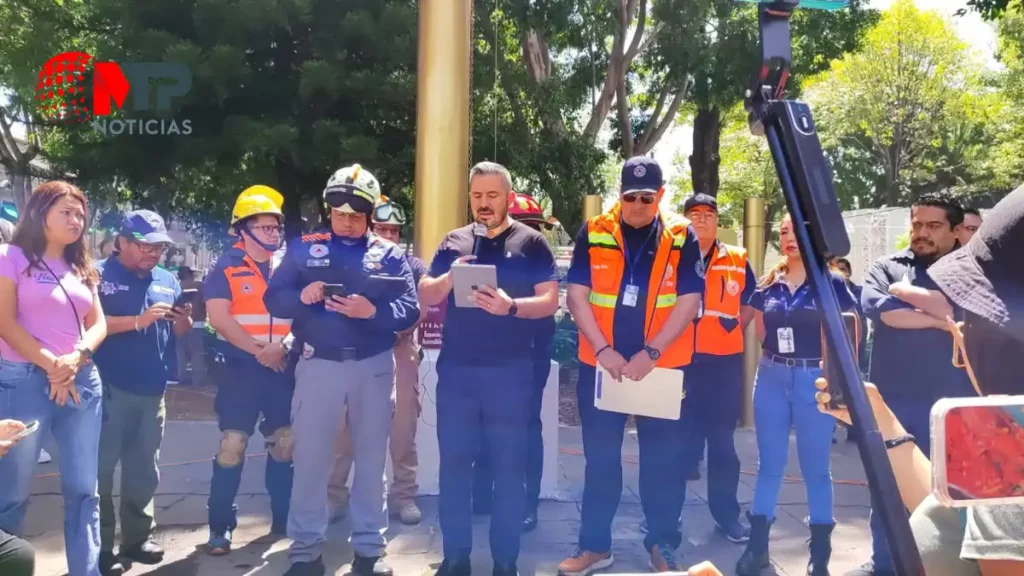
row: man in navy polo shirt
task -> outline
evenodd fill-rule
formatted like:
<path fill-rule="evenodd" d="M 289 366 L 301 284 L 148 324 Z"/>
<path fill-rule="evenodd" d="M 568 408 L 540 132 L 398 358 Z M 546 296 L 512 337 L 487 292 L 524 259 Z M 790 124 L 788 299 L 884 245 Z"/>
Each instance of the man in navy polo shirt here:
<path fill-rule="evenodd" d="M 122 566 L 113 553 L 116 522 L 112 494 L 115 467 L 119 460 L 122 465 L 120 514 L 122 534 L 119 558 L 154 565 L 163 559 L 163 550 L 151 539 L 155 528 L 153 497 L 159 481 L 157 463 L 165 422 L 164 392 L 168 378 L 166 355 L 175 353 L 169 342 L 172 329 L 179 337 L 191 329 L 191 306 L 172 307 L 181 292 L 178 280 L 170 273 L 156 265 L 172 241 L 160 216 L 148 210 L 139 210 L 125 214 L 112 256 L 96 264 L 100 275 L 99 297 L 107 319 L 108 336 L 94 357 L 105 386 L 99 464 L 101 543 L 100 569 L 103 576 L 122 573 Z"/>
<path fill-rule="evenodd" d="M 975 392 L 965 371 L 952 365 L 953 340 L 947 329 L 946 315 L 961 319 L 962 311 L 951 308 L 935 311 L 928 306 L 928 291 L 939 289 L 926 270 L 940 258 L 959 247 L 958 234 L 964 219 L 964 210 L 955 200 L 941 196 L 921 198 L 911 206 L 911 243 L 909 248 L 878 260 L 871 265 L 865 277 L 861 301 L 864 313 L 873 321 L 874 333 L 869 380 L 876 385 L 890 408 L 911 435 L 915 436 L 918 447 L 928 456 L 930 445 L 930 413 L 932 406 L 939 398 L 974 396 Z M 873 513 L 871 517 L 873 548 L 872 560 L 846 574 L 850 576 L 886 576 L 895 575 L 880 516 Z"/>

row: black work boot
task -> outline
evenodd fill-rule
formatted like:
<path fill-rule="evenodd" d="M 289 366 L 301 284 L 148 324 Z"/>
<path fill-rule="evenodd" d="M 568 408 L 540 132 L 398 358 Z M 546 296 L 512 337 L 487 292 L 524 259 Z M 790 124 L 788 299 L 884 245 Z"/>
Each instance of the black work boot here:
<path fill-rule="evenodd" d="M 831 536 L 835 523 L 829 524 L 810 524 L 811 536 L 809 547 L 809 561 L 807 571 L 807 576 L 829 576 L 828 566 L 831 554 Z"/>
<path fill-rule="evenodd" d="M 326 569 L 321 555 L 314 560 L 309 562 L 293 562 L 290 567 L 283 576 L 324 576 Z"/>
<path fill-rule="evenodd" d="M 393 572 L 391 568 L 379 557 L 365 557 L 355 554 L 351 571 L 354 576 L 392 576 Z"/>
<path fill-rule="evenodd" d="M 436 572 L 434 576 L 471 576 L 471 565 L 469 557 L 453 559 L 445 558 Z"/>
<path fill-rule="evenodd" d="M 769 534 L 771 524 L 765 515 L 754 515 L 748 512 L 747 516 L 751 527 L 749 540 L 743 553 L 736 566 L 736 572 L 738 576 L 759 576 L 762 570 L 770 566 L 769 549 Z"/>
<path fill-rule="evenodd" d="M 121 576 L 124 572 L 124 567 L 112 551 L 101 551 L 99 558 L 99 571 L 102 576 Z"/>
<path fill-rule="evenodd" d="M 164 555 L 164 551 L 151 537 L 141 542 L 126 547 L 122 547 L 119 551 L 119 558 L 125 559 L 147 565 L 154 565 L 159 564 L 163 561 Z"/>

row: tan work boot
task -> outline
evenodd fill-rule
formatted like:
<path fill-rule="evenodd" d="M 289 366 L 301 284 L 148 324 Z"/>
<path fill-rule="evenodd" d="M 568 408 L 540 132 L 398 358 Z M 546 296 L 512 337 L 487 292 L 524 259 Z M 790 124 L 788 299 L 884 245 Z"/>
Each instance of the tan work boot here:
<path fill-rule="evenodd" d="M 573 555 L 562 562 L 557 569 L 560 576 L 585 576 L 595 571 L 609 567 L 613 562 L 613 556 L 611 552 L 599 553 L 577 549 Z"/>

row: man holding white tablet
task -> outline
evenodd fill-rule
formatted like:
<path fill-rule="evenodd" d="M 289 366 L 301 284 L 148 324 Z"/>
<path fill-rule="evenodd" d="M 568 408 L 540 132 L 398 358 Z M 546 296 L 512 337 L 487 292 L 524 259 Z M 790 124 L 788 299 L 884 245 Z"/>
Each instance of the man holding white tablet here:
<path fill-rule="evenodd" d="M 622 492 L 621 448 L 627 414 L 598 409 L 595 405 L 595 385 L 598 362 L 614 379 L 642 380 L 655 368 L 681 369 L 691 363 L 694 340 L 679 337 L 696 316 L 705 286 L 704 264 L 695 232 L 686 219 L 678 216 L 669 221 L 658 211 L 664 192 L 661 168 L 653 158 L 638 156 L 628 160 L 622 168 L 620 201 L 607 212 L 589 220 L 579 231 L 569 272 L 567 304 L 580 331 L 578 397 L 586 464 L 579 550 L 559 565 L 559 573 L 568 576 L 582 576 L 613 564 L 611 526 Z M 653 572 L 679 571 L 675 553 L 682 540 L 678 520 L 685 495 L 678 480 L 682 475 L 682 420 L 636 416 L 640 452 L 640 497 L 649 530 L 645 540 Z"/>
<path fill-rule="evenodd" d="M 440 460 L 440 521 L 443 537 L 444 561 L 436 574 L 440 576 L 469 575 L 472 543 L 471 491 L 472 467 L 483 441 L 488 443 L 495 480 L 490 540 L 495 576 L 515 575 L 525 504 L 524 476 L 528 451 L 527 432 L 531 415 L 534 325 L 530 320 L 552 316 L 558 307 L 558 282 L 553 252 L 542 234 L 508 216 L 512 187 L 510 173 L 501 165 L 482 161 L 470 171 L 470 207 L 475 223 L 452 231 L 440 244 L 427 276 L 419 284 L 421 304 L 433 306 L 448 298 L 442 348 L 438 360 L 437 413 Z M 497 287 L 477 282 L 494 273 Z M 454 280 L 452 267 L 481 265 L 481 269 L 462 268 Z M 456 292 L 466 296 L 456 302 Z"/>

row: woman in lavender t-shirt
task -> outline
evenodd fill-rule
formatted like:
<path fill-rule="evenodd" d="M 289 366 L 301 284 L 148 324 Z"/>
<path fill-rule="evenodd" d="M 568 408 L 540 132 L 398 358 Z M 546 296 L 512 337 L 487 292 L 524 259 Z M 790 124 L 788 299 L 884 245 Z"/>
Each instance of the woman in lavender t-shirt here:
<path fill-rule="evenodd" d="M 0 462 L 0 530 L 15 534 L 21 533 L 29 492 L 43 438 L 52 431 L 59 450 L 59 467 L 64 499 L 64 529 L 67 560 L 70 576 L 99 576 L 99 503 L 97 489 L 98 448 L 101 425 L 101 384 L 91 356 L 106 336 L 106 323 L 96 294 L 97 277 L 83 239 L 87 218 L 87 200 L 81 191 L 69 183 L 53 181 L 38 186 L 32 193 L 11 244 L 0 246 L 0 419 L 13 419 L 28 423 L 39 421 L 39 430 L 20 441 Z"/>

